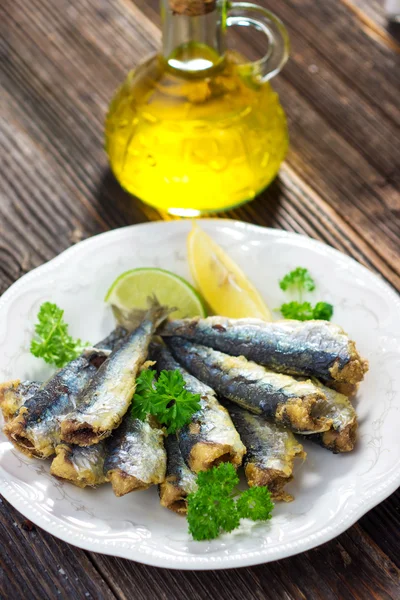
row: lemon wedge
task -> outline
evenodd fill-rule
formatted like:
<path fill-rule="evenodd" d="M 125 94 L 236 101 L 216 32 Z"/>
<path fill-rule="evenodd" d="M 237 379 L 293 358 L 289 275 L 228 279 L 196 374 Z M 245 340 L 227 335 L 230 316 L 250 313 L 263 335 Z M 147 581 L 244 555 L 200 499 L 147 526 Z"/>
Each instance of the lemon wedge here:
<path fill-rule="evenodd" d="M 198 289 L 209 306 L 215 314 L 222 315 L 233 318 L 242 318 L 247 317 L 260 318 L 268 321 L 272 320 L 271 313 L 257 290 L 238 266 L 212 238 L 195 224 L 187 239 L 188 259 L 192 275 Z"/>

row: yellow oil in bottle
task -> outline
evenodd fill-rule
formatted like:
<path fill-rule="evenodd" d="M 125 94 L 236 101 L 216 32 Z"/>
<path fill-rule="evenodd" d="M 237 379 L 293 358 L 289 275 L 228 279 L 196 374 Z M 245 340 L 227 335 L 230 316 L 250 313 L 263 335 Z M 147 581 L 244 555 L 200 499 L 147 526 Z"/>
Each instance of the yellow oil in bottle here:
<path fill-rule="evenodd" d="M 237 54 L 228 51 L 222 54 L 206 44 L 196 42 L 180 43 L 182 36 L 188 32 L 209 37 L 213 35 L 213 19 L 220 18 L 217 13 L 192 18 L 178 15 L 168 7 L 168 2 L 164 0 L 164 12 L 173 25 L 172 31 L 164 29 L 164 35 L 173 50 L 153 57 L 130 73 L 112 101 L 106 121 L 106 149 L 114 175 L 127 191 L 153 206 L 177 215 L 194 216 L 202 213 L 225 210 L 251 199 L 271 182 L 286 154 L 288 143 L 286 120 L 277 95 L 268 82 L 254 76 L 254 66 L 246 70 Z"/>

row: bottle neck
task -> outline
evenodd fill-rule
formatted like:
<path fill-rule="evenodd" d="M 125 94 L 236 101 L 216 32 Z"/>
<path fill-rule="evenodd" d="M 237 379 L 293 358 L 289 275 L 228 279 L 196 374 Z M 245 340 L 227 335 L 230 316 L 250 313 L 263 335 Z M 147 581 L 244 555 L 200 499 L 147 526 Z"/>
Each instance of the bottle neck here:
<path fill-rule="evenodd" d="M 163 41 L 163 54 L 170 67 L 176 69 L 187 72 L 203 72 L 217 65 L 222 61 L 225 50 L 225 43 L 224 2 L 216 2 L 212 1 L 204 6 L 204 10 L 198 14 L 192 14 L 190 10 L 179 12 L 173 8 L 179 5 L 179 0 L 161 0 L 161 6 Z"/>

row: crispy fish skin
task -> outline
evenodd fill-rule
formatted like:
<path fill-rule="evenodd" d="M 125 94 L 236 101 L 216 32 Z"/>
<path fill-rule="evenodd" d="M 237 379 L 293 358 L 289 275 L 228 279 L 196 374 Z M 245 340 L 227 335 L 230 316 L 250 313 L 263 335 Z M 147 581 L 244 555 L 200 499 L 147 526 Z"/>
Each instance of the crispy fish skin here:
<path fill-rule="evenodd" d="M 334 382 L 350 384 L 356 384 L 361 381 L 368 369 L 368 362 L 361 358 L 354 343 L 340 327 L 327 321 L 306 321 L 286 320 L 275 322 L 266 322 L 259 319 L 231 319 L 218 316 L 203 319 L 199 318 L 177 320 L 166 323 L 159 333 L 164 336 L 178 336 L 235 356 L 244 356 L 248 359 L 275 371 L 293 375 L 314 376 L 325 382 Z"/>
<path fill-rule="evenodd" d="M 106 442 L 106 455 L 104 469 L 106 476 L 111 482 L 115 495 L 119 497 L 136 490 L 144 490 L 153 485 L 161 484 L 165 480 L 167 458 L 164 446 L 164 433 L 149 419 L 145 421 L 133 418 L 131 414 L 127 414 L 118 430 Z"/>
<path fill-rule="evenodd" d="M 165 446 L 167 454 L 167 463 L 166 478 L 159 486 L 160 504 L 165 507 L 179 514 L 187 514 L 187 496 L 191 493 L 197 491 L 196 475 L 189 469 L 184 460 L 179 447 L 179 442 L 175 433 L 167 437 L 165 441 Z"/>
<path fill-rule="evenodd" d="M 112 430 L 118 427 L 130 404 L 136 387 L 136 377 L 147 356 L 148 348 L 152 336 L 158 326 L 167 316 L 170 310 L 159 305 L 157 301 L 153 299 L 153 303 L 136 329 L 129 334 L 124 341 L 109 357 L 101 366 L 87 387 L 78 398 L 77 407 L 66 416 L 61 425 L 61 435 L 63 441 L 83 446 L 89 446 L 97 443 L 111 434 Z"/>
<path fill-rule="evenodd" d="M 341 394 L 345 395 L 349 399 L 354 397 L 357 393 L 360 384 L 359 383 L 355 384 L 353 384 L 342 382 L 328 382 L 330 388 L 335 390 Z"/>
<path fill-rule="evenodd" d="M 317 407 L 326 401 L 324 394 L 319 388 L 310 381 L 297 381 L 292 377 L 270 371 L 242 357 L 233 357 L 207 347 L 193 343 L 184 339 L 171 337 L 166 339 L 168 345 L 176 359 L 194 375 L 214 389 L 219 396 L 224 397 L 240 405 L 253 413 L 263 415 L 266 419 L 287 427 L 293 431 L 306 433 L 326 431 L 331 427 L 332 421 L 324 416 L 316 416 Z"/>
<path fill-rule="evenodd" d="M 201 409 L 193 415 L 192 421 L 178 432 L 179 447 L 185 461 L 194 473 L 212 468 L 222 462 L 230 462 L 236 467 L 241 465 L 244 454 L 246 450 L 237 432 L 227 411 L 217 400 L 214 390 L 191 375 L 177 363 L 166 346 L 152 342 L 150 349 L 150 355 L 156 362 L 157 370 L 179 370 L 184 378 L 186 389 L 192 393 L 200 395 Z"/>
<path fill-rule="evenodd" d="M 26 400 L 17 413 L 6 425 L 4 429 L 5 433 L 18 449 L 29 456 L 46 459 L 54 453 L 55 446 L 60 443 L 60 422 L 66 413 L 70 412 L 76 406 L 79 396 L 101 364 L 105 361 L 114 346 L 118 344 L 126 334 L 126 330 L 119 327 L 93 348 L 86 348 L 81 355 L 56 372 L 48 381 L 43 384 L 36 394 Z"/>
<path fill-rule="evenodd" d="M 17 412 L 24 403 L 26 401 L 31 398 L 37 393 L 41 386 L 41 383 L 37 382 L 27 381 L 13 380 L 0 385 L 0 407 L 5 421 L 7 421 L 14 417 Z"/>
<path fill-rule="evenodd" d="M 77 358 L 61 369 L 42 386 L 40 390 L 21 407 L 17 415 L 5 425 L 4 431 L 17 448 L 29 456 L 40 458 L 47 458 L 53 454 L 56 445 L 61 442 L 60 431 L 60 421 L 66 413 L 70 412 L 75 406 L 80 393 L 85 388 L 96 371 L 99 363 L 107 358 L 107 352 L 94 348 L 86 350 Z"/>
<path fill-rule="evenodd" d="M 51 474 L 57 477 L 68 481 L 80 487 L 95 486 L 108 481 L 103 470 L 105 453 L 104 445 L 100 444 L 96 446 L 88 448 L 80 448 L 76 446 L 58 445 L 55 449 L 56 456 L 53 460 L 50 469 Z M 0 386 L 0 406 L 3 412 L 3 416 L 7 419 L 13 416 L 21 406 L 37 392 L 42 385 L 38 382 L 33 382 L 27 381 L 21 382 L 17 380 Z"/>
<path fill-rule="evenodd" d="M 332 427 L 327 431 L 320 433 L 306 436 L 307 438 L 315 442 L 334 453 L 340 453 L 352 451 L 355 445 L 358 425 L 356 411 L 347 397 L 321 384 L 317 384 L 325 395 L 327 400 L 326 404 L 321 406 L 320 413 L 332 421 Z"/>
<path fill-rule="evenodd" d="M 59 444 L 55 449 L 56 455 L 52 462 L 50 469 L 50 473 L 57 478 L 62 479 L 82 488 L 89 486 L 94 487 L 104 483 L 108 481 L 107 477 L 104 472 L 105 447 L 103 442 L 94 446 L 82 448 L 78 446 L 63 444 Z"/>
<path fill-rule="evenodd" d="M 257 415 L 253 414 L 233 403 L 223 401 L 247 449 L 247 453 L 244 459 L 245 474 L 249 486 L 267 486 L 275 500 L 292 501 L 293 497 L 285 491 L 284 486 L 293 479 L 293 464 L 296 457 L 305 459 L 306 455 L 301 444 L 296 439 L 292 432 L 285 428 L 269 422 Z"/>

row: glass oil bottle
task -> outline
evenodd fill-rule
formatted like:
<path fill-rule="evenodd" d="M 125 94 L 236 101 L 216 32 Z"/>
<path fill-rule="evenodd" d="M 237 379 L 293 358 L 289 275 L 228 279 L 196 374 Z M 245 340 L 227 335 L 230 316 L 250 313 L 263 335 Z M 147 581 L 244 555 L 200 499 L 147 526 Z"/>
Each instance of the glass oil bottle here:
<path fill-rule="evenodd" d="M 126 190 L 152 206 L 176 215 L 191 216 L 229 209 L 253 198 L 274 179 L 287 152 L 288 136 L 285 116 L 278 97 L 268 81 L 281 70 L 288 57 L 288 40 L 285 28 L 273 14 L 259 6 L 246 3 L 209 0 L 162 0 L 163 44 L 162 52 L 150 58 L 129 74 L 111 102 L 106 122 L 106 149 L 114 175 Z M 266 55 L 260 61 L 248 62 L 225 47 L 225 35 L 228 26 L 252 26 L 266 34 Z"/>

